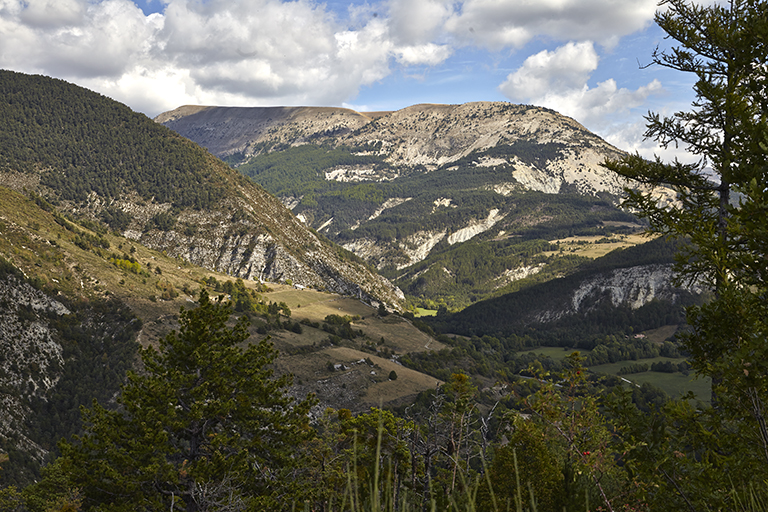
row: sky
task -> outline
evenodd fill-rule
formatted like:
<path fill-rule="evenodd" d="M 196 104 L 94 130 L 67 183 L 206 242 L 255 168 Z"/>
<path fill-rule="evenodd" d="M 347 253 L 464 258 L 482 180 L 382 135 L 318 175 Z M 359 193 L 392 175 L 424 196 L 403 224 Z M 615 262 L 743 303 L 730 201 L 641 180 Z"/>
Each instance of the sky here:
<path fill-rule="evenodd" d="M 261 106 L 295 105 L 348 107 L 360 111 L 395 110 L 419 103 L 456 104 L 475 101 L 504 101 L 548 107 L 573 118 L 619 148 L 651 157 L 656 152 L 664 157 L 683 156 L 681 150 L 662 150 L 643 138 L 645 115 L 650 111 L 666 114 L 689 108 L 693 98 L 691 77 L 651 64 L 653 49 L 670 45 L 653 21 L 657 0 L 265 0 L 0 0 L 0 68 L 61 78 L 113 98 L 151 117 L 182 105 Z"/>

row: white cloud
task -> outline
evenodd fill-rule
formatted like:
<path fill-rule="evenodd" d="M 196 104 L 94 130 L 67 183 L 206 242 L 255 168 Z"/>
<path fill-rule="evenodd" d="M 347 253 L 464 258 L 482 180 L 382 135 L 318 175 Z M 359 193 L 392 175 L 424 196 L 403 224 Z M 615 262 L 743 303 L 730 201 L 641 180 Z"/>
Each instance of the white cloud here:
<path fill-rule="evenodd" d="M 396 67 L 440 66 L 462 46 L 497 49 L 517 49 L 536 36 L 557 41 L 576 40 L 557 50 L 534 55 L 500 87 L 509 98 L 525 98 L 528 90 L 542 91 L 526 98 L 540 100 L 548 90 L 547 101 L 580 115 L 576 101 L 593 105 L 585 113 L 609 112 L 621 106 L 608 103 L 600 106 L 599 92 L 627 101 L 642 97 L 642 91 L 612 90 L 609 81 L 592 90 L 584 86 L 598 59 L 591 40 L 607 45 L 648 24 L 657 0 L 383 0 L 365 3 L 354 0 L 346 12 L 332 10 L 319 0 L 163 0 L 163 12 L 147 16 L 130 0 L 0 0 L 0 67 L 31 73 L 42 73 L 73 81 L 130 104 L 133 108 L 153 115 L 182 104 L 256 105 L 337 104 L 353 101 L 361 88 L 385 79 Z"/>
<path fill-rule="evenodd" d="M 594 87 L 589 87 L 588 80 L 599 64 L 599 58 L 591 42 L 569 43 L 552 51 L 543 51 L 527 58 L 523 65 L 516 71 L 508 76 L 506 80 L 499 88 L 502 93 L 513 101 L 521 101 L 551 108 L 561 113 L 572 117 L 589 128 L 599 133 L 604 132 L 616 123 L 625 124 L 627 115 L 631 110 L 644 104 L 649 96 L 660 92 L 662 88 L 660 81 L 655 80 L 634 90 L 618 87 L 614 79 L 609 79 L 599 83 Z"/>
<path fill-rule="evenodd" d="M 599 58 L 591 42 L 576 43 L 570 42 L 554 51 L 543 51 L 529 57 L 525 61 L 522 67 L 508 76 L 506 81 L 500 86 L 500 90 L 508 97 L 512 99 L 529 99 L 541 94 L 563 93 L 575 88 L 579 88 L 586 82 L 590 75 L 597 67 Z"/>
<path fill-rule="evenodd" d="M 450 48 L 446 45 L 437 45 L 429 43 L 417 46 L 408 46 L 400 47 L 395 50 L 396 58 L 399 63 L 406 65 L 416 65 L 423 64 L 435 66 L 446 60 L 450 56 L 451 52 Z"/>
<path fill-rule="evenodd" d="M 643 118 L 633 123 L 617 124 L 610 127 L 605 133 L 601 134 L 606 141 L 618 148 L 631 153 L 639 153 L 642 157 L 653 160 L 658 155 L 664 162 L 671 162 L 676 159 L 684 163 L 696 163 L 700 158 L 686 151 L 686 146 L 677 147 L 673 144 L 665 148 L 660 147 L 654 140 L 645 138 L 646 122 Z M 662 112 L 661 115 L 669 115 L 669 112 Z"/>
<path fill-rule="evenodd" d="M 633 90 L 618 88 L 615 80 L 611 79 L 599 83 L 592 89 L 586 84 L 577 89 L 572 89 L 561 93 L 549 92 L 537 98 L 532 102 L 554 109 L 559 112 L 572 117 L 593 130 L 604 131 L 615 119 L 614 115 L 627 114 L 631 109 L 641 106 L 649 96 L 661 90 L 661 83 L 655 80 L 646 85 Z"/>
<path fill-rule="evenodd" d="M 398 44 L 411 45 L 425 43 L 431 41 L 438 36 L 447 20 L 453 13 L 453 6 L 451 0 L 391 0 L 389 8 L 390 28 L 393 37 Z"/>
<path fill-rule="evenodd" d="M 389 72 L 390 60 L 396 56 L 401 64 L 438 63 L 448 55 L 447 49 L 428 43 L 404 47 L 396 52 L 385 19 L 371 18 L 355 29 L 344 28 L 323 5 L 304 0 L 285 2 L 279 0 L 205 1 L 169 0 L 163 13 L 147 16 L 130 0 L 84 0 L 6 0 L 0 3 L 0 67 L 31 73 L 44 73 L 79 83 L 116 98 L 152 115 L 185 103 L 200 103 L 252 105 L 265 104 L 339 104 L 355 96 L 360 87 L 384 78 Z"/>
<path fill-rule="evenodd" d="M 134 63 L 138 52 L 145 48 L 142 43 L 152 37 L 154 18 L 147 18 L 132 2 L 125 0 L 109 0 L 98 3 L 71 0 L 58 5 L 49 12 L 42 12 L 50 6 L 46 1 L 34 0 L 28 2 L 12 1 L 6 3 L 0 14 L 0 31 L 3 35 L 1 65 L 24 71 L 39 71 L 61 77 L 71 77 L 118 76 Z"/>
<path fill-rule="evenodd" d="M 447 22 L 446 27 L 453 35 L 463 41 L 496 50 L 509 47 L 519 48 L 535 37 L 542 36 L 558 40 L 594 40 L 605 46 L 613 46 L 621 37 L 642 29 L 650 23 L 657 8 L 657 0 L 515 0 L 465 0 Z"/>
<path fill-rule="evenodd" d="M 26 3 L 24 10 L 19 13 L 21 19 L 31 27 L 48 28 L 59 27 L 65 25 L 78 24 L 85 14 L 85 4 L 76 0 L 31 0 Z"/>

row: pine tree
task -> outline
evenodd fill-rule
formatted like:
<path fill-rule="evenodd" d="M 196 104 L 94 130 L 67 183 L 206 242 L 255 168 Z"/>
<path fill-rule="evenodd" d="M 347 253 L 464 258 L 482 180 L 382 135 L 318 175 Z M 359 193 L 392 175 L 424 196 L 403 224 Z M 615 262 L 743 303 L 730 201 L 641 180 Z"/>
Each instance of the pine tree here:
<path fill-rule="evenodd" d="M 200 294 L 198 308 L 180 312 L 180 328 L 161 339 L 159 352 L 151 347 L 142 351 L 143 373 L 131 373 L 119 399 L 120 411 L 110 411 L 96 403 L 91 409 L 84 409 L 85 433 L 73 442 L 62 443 L 64 465 L 73 485 L 83 489 L 85 507 L 108 504 L 111 510 L 172 510 L 180 506 L 187 511 L 210 510 L 240 510 L 248 506 L 267 506 L 292 481 L 287 476 L 295 463 L 292 456 L 296 445 L 313 434 L 308 424 L 308 412 L 313 403 L 311 396 L 298 403 L 283 393 L 292 380 L 288 374 L 274 379 L 270 366 L 277 354 L 269 340 L 246 344 L 249 337 L 247 317 L 241 317 L 232 328 L 228 327 L 230 304 L 211 300 L 203 289 Z"/>
<path fill-rule="evenodd" d="M 753 479 L 761 482 L 768 469 L 768 431 L 762 412 L 768 399 L 768 309 L 764 301 L 768 292 L 767 228 L 768 196 L 768 159 L 765 142 L 768 131 L 768 102 L 765 86 L 768 75 L 768 2 L 757 0 L 731 0 L 728 5 L 699 6 L 686 0 L 664 0 L 655 20 L 677 46 L 653 52 L 653 63 L 693 75 L 696 98 L 690 111 L 678 112 L 667 118 L 649 113 L 646 136 L 665 146 L 680 145 L 699 158 L 697 163 L 646 161 L 637 154 L 605 165 L 621 174 L 647 184 L 651 190 L 629 190 L 626 204 L 649 220 L 651 232 L 689 241 L 676 259 L 679 281 L 710 288 L 711 298 L 704 306 L 688 308 L 687 317 L 692 329 L 683 340 L 698 374 L 712 378 L 714 408 L 700 414 L 697 426 L 710 444 L 705 448 L 691 437 L 684 443 L 699 450 L 691 460 L 711 464 L 706 472 L 684 470 L 690 475 L 707 475 L 698 489 L 686 495 L 683 486 L 674 486 L 690 505 L 693 495 L 723 499 L 736 482 L 746 485 Z M 731 471 L 731 483 L 710 481 L 718 467 Z M 659 201 L 660 186 L 677 193 L 671 202 Z M 694 435 L 689 427 L 681 435 Z"/>

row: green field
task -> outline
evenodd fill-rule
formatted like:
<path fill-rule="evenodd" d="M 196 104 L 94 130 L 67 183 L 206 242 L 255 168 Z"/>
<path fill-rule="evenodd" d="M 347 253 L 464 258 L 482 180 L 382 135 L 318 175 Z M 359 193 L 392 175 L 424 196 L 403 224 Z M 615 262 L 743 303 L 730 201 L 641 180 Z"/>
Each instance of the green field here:
<path fill-rule="evenodd" d="M 685 361 L 685 358 L 679 358 L 661 357 L 660 357 L 621 361 L 615 363 L 611 363 L 600 365 L 591 366 L 590 369 L 597 372 L 611 374 L 617 374 L 622 368 L 630 366 L 634 364 L 644 364 L 651 365 L 658 362 L 666 362 L 668 361 L 677 364 Z"/>
<path fill-rule="evenodd" d="M 709 403 L 711 395 L 711 380 L 707 378 L 698 378 L 692 373 L 686 376 L 679 372 L 669 373 L 648 371 L 641 373 L 619 376 L 638 385 L 649 383 L 661 389 L 671 397 L 678 397 L 691 390 L 699 399 Z M 592 366 L 588 368 L 593 372 L 614 375 L 618 375 L 619 370 L 624 367 L 642 363 L 650 365 L 656 362 L 663 362 L 670 361 L 674 363 L 684 362 L 685 358 L 656 357 L 645 359 L 622 361 L 614 363 Z M 565 348 L 559 347 L 537 347 L 520 351 L 520 353 L 533 353 L 539 356 L 547 357 L 557 360 L 561 360 L 577 350 L 569 347 Z M 578 350 L 583 355 L 589 354 L 590 350 Z"/>
<path fill-rule="evenodd" d="M 673 373 L 647 371 L 645 372 L 619 376 L 638 385 L 648 383 L 660 388 L 671 397 L 678 397 L 691 390 L 700 399 L 705 402 L 709 402 L 711 395 L 711 380 L 707 378 L 698 378 L 692 373 L 686 376 L 679 372 Z M 635 364 L 646 364 L 650 365 L 656 362 L 664 362 L 669 361 L 675 363 L 684 362 L 685 358 L 657 357 L 653 358 L 625 361 L 589 367 L 593 372 L 617 375 L 621 368 Z"/>
<path fill-rule="evenodd" d="M 686 377 L 680 373 L 674 373 L 652 372 L 650 371 L 642 373 L 622 376 L 636 384 L 649 383 L 664 390 L 670 397 L 678 397 L 690 391 L 692 391 L 698 399 L 704 402 L 709 403 L 711 399 L 711 378 L 697 378 L 693 373 Z"/>

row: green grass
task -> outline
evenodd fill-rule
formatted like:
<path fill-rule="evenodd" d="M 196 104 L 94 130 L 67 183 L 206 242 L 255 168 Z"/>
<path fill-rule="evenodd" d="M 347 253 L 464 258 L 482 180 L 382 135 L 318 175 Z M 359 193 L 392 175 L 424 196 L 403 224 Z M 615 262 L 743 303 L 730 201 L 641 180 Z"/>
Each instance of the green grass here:
<path fill-rule="evenodd" d="M 707 378 L 698 378 L 692 373 L 686 376 L 679 372 L 673 373 L 647 371 L 641 373 L 622 375 L 625 379 L 637 384 L 649 383 L 663 390 L 671 397 L 678 397 L 691 390 L 702 401 L 709 402 L 711 397 L 711 380 Z M 656 357 L 636 360 L 623 361 L 588 367 L 594 372 L 617 375 L 621 368 L 635 364 L 646 364 L 650 365 L 656 362 L 664 362 L 669 361 L 675 363 L 684 362 L 685 358 Z"/>
<path fill-rule="evenodd" d="M 437 310 L 426 309 L 422 308 L 416 308 L 416 312 L 415 310 L 414 316 L 418 317 L 427 316 L 435 316 L 437 312 Z"/>
<path fill-rule="evenodd" d="M 583 357 L 591 351 L 589 350 L 581 349 L 577 349 L 570 347 L 537 347 L 518 351 L 522 354 L 525 354 L 533 352 L 534 354 L 551 358 L 557 360 L 562 360 L 574 352 L 579 352 Z"/>
<path fill-rule="evenodd" d="M 621 361 L 614 363 L 590 366 L 590 370 L 597 372 L 617 375 L 622 368 L 630 366 L 634 364 L 644 364 L 651 365 L 658 362 L 666 362 L 668 361 L 677 364 L 685 361 L 685 358 L 679 358 L 661 357 L 660 357 Z"/>
<path fill-rule="evenodd" d="M 698 400 L 709 403 L 711 399 L 711 378 L 698 378 L 692 373 L 688 376 L 678 373 L 649 372 L 622 376 L 637 384 L 649 383 L 664 390 L 671 397 L 678 397 L 692 390 Z"/>
<path fill-rule="evenodd" d="M 668 373 L 647 371 L 640 373 L 620 376 L 639 385 L 649 383 L 661 389 L 671 397 L 678 397 L 690 391 L 694 393 L 697 398 L 705 402 L 709 402 L 711 397 L 711 380 L 707 378 L 698 378 L 692 373 L 686 376 L 681 373 Z M 674 363 L 684 362 L 685 358 L 656 357 L 644 359 L 623 361 L 588 367 L 592 371 L 617 376 L 620 369 L 633 364 L 646 364 L 650 365 L 656 362 L 663 362 L 670 361 Z M 533 353 L 539 356 L 548 357 L 557 360 L 562 360 L 577 349 L 557 347 L 537 347 L 520 351 L 520 353 Z M 589 354 L 589 350 L 578 349 L 583 356 Z"/>

